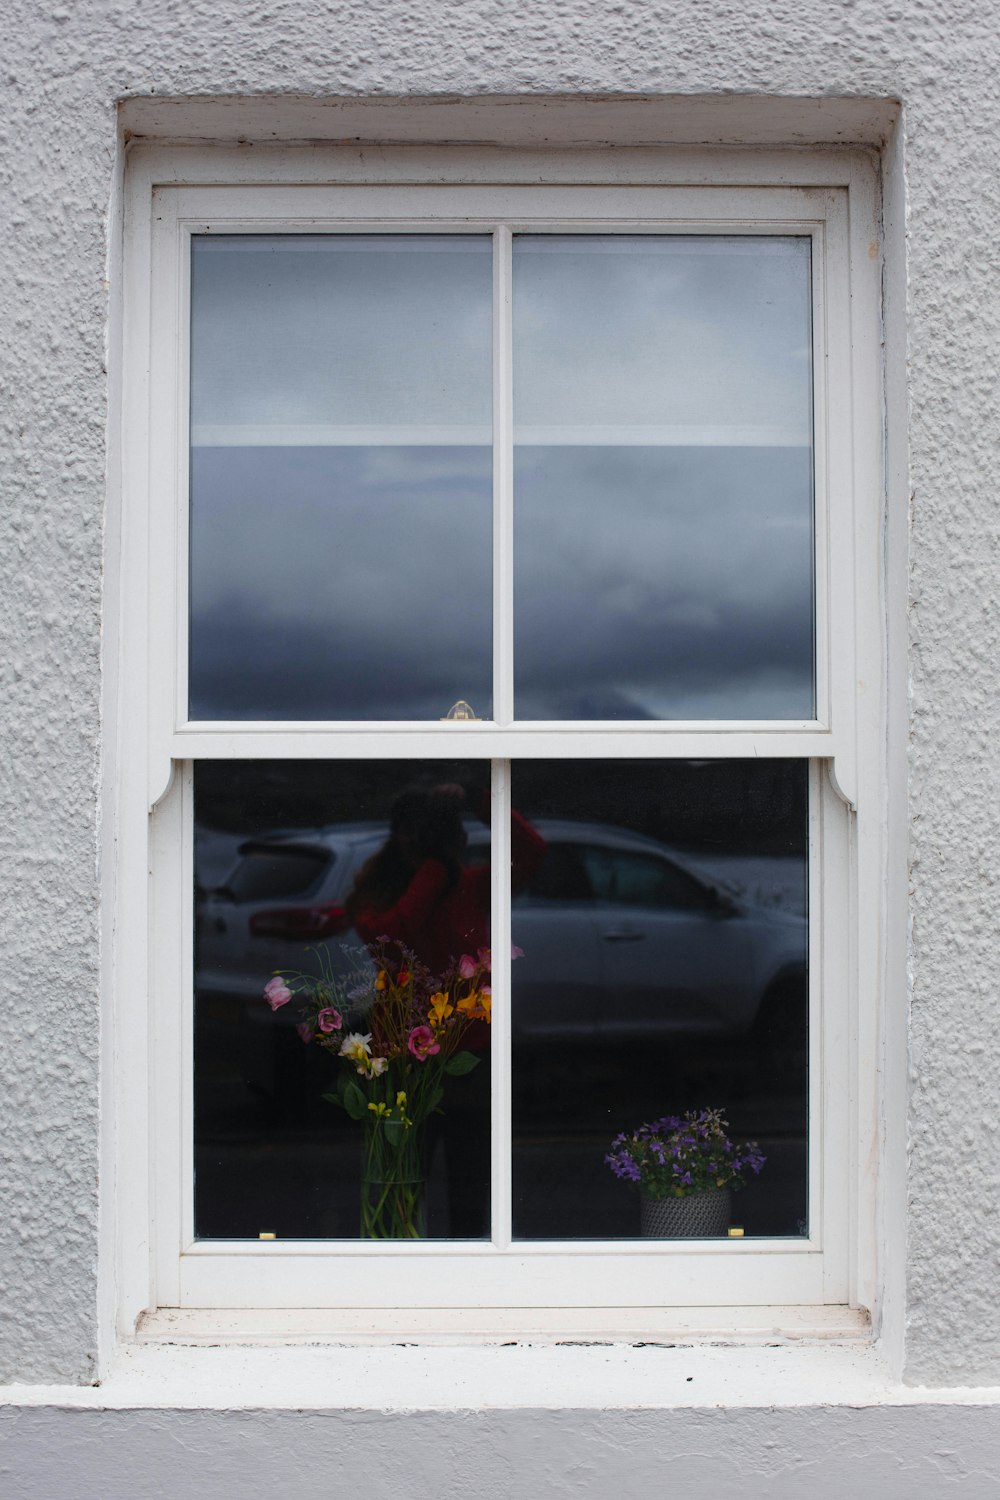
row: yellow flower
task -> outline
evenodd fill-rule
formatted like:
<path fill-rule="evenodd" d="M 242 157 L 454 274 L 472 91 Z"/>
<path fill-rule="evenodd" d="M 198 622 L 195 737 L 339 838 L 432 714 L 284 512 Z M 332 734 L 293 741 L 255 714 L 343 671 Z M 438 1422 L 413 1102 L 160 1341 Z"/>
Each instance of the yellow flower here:
<path fill-rule="evenodd" d="M 434 1026 L 441 1025 L 454 1012 L 454 1008 L 450 1002 L 448 995 L 444 992 L 438 992 L 431 996 L 430 1003 L 431 1008 L 428 1014 L 428 1018 Z"/>
<path fill-rule="evenodd" d="M 384 991 L 388 982 L 388 976 L 385 970 L 380 970 L 376 978 L 374 987 L 378 991 Z"/>
<path fill-rule="evenodd" d="M 457 1002 L 457 1010 L 470 1019 L 485 1018 L 487 1022 L 491 1022 L 491 1010 L 492 998 L 489 990 L 485 989 L 481 991 L 474 991 L 463 999 Z"/>
<path fill-rule="evenodd" d="M 378 1117 L 388 1116 L 391 1112 L 390 1107 L 383 1102 L 370 1102 L 367 1107 L 369 1111 L 373 1112 Z"/>
<path fill-rule="evenodd" d="M 408 1100 L 405 1091 L 398 1091 L 396 1097 L 396 1107 L 402 1110 Z"/>

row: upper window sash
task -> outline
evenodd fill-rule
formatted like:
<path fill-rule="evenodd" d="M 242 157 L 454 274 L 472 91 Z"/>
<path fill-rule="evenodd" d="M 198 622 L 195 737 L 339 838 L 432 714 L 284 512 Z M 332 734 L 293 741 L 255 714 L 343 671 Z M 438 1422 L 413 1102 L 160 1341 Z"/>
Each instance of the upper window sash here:
<path fill-rule="evenodd" d="M 505 759 L 519 755 L 618 755 L 705 755 L 798 755 L 834 760 L 836 781 L 849 801 L 855 801 L 854 473 L 856 458 L 850 395 L 855 368 L 868 351 L 851 344 L 851 235 L 845 191 L 830 188 L 494 187 L 405 185 L 357 187 L 157 187 L 147 252 L 152 261 L 151 394 L 155 416 L 144 459 L 149 477 L 149 577 L 152 623 L 150 729 L 150 800 L 154 802 L 169 779 L 171 761 L 209 756 L 453 755 L 461 735 L 461 754 Z M 197 234 L 381 234 L 480 234 L 493 236 L 493 561 L 494 717 L 480 722 L 191 721 L 188 716 L 188 489 L 191 237 Z M 513 715 L 513 411 L 511 377 L 511 247 L 514 234 L 605 235 L 808 235 L 812 248 L 815 644 L 815 718 L 806 720 L 516 721 Z"/>

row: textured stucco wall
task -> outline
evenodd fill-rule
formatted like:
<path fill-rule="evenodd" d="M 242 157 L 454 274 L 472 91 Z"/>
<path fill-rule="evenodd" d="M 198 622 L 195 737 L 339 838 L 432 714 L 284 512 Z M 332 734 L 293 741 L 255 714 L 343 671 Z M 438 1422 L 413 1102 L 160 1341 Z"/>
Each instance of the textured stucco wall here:
<path fill-rule="evenodd" d="M 1000 1218 L 995 1214 L 1000 1078 L 992 1053 L 1000 832 L 995 681 L 998 538 L 993 476 L 1000 420 L 994 393 L 998 320 L 994 262 L 1000 234 L 1000 62 L 993 7 L 950 0 L 743 0 L 534 0 L 375 0 L 364 6 L 306 0 L 74 1 L 73 5 L 6 0 L 0 124 L 0 181 L 5 200 L 0 305 L 5 590 L 3 612 L 4 752 L 0 777 L 0 985 L 6 1037 L 0 1060 L 0 1303 L 4 1337 L 0 1376 L 86 1381 L 92 1375 L 96 1328 L 97 902 L 100 568 L 104 465 L 107 216 L 115 164 L 115 100 L 127 95 L 332 94 L 739 93 L 897 96 L 905 102 L 910 225 L 909 347 L 912 492 L 912 1032 L 907 1299 L 907 1366 L 914 1379 L 955 1382 L 1000 1381 L 1000 1298 L 982 1293 L 998 1279 Z"/>
<path fill-rule="evenodd" d="M 243 1492 L 319 1500 L 364 1495 L 372 1500 L 466 1500 L 470 1494 L 488 1493 L 500 1500 L 604 1500 L 610 1495 L 709 1497 L 737 1494 L 771 1500 L 841 1500 L 844 1495 L 900 1500 L 988 1500 L 1000 1491 L 1000 1457 L 991 1408 L 908 1408 L 749 1410 L 502 1412 L 464 1411 L 436 1415 L 398 1414 L 387 1442 L 384 1416 L 374 1413 L 130 1411 L 106 1412 L 0 1411 L 0 1491 L 19 1500 L 189 1500 L 226 1500 Z"/>

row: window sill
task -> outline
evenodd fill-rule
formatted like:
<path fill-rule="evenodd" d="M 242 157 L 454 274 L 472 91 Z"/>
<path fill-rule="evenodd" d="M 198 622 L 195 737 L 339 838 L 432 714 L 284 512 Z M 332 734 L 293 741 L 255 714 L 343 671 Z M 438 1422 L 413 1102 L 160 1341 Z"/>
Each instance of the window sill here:
<path fill-rule="evenodd" d="M 840 1314 L 841 1328 L 813 1309 L 814 1330 L 795 1332 L 744 1328 L 724 1342 L 721 1328 L 699 1313 L 700 1336 L 687 1329 L 611 1341 L 542 1334 L 508 1342 L 444 1344 L 397 1331 L 391 1345 L 341 1334 L 339 1343 L 317 1329 L 297 1343 L 268 1330 L 266 1316 L 258 1314 L 242 1335 L 232 1329 L 232 1315 L 200 1314 L 201 1328 L 196 1332 L 192 1315 L 159 1314 L 149 1320 L 135 1341 L 120 1346 L 100 1387 L 8 1387 L 1 1398 L 20 1405 L 56 1405 L 98 1409 L 167 1409 L 361 1411 L 532 1409 L 538 1410 L 804 1407 L 908 1402 L 921 1396 L 893 1383 L 865 1325 L 842 1309 L 827 1309 Z"/>
<path fill-rule="evenodd" d="M 554 1346 L 606 1345 L 635 1347 L 691 1345 L 756 1346 L 836 1342 L 855 1345 L 870 1342 L 871 1329 L 867 1313 L 839 1305 L 828 1306 L 561 1308 L 386 1309 L 159 1309 L 140 1318 L 135 1340 L 139 1345 L 313 1347 L 480 1346 L 520 1344 Z"/>

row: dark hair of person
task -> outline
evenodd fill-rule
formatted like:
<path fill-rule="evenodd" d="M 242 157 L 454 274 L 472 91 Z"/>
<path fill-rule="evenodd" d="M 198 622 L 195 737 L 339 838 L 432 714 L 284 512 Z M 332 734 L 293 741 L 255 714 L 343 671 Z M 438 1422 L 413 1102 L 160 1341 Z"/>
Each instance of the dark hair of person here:
<path fill-rule="evenodd" d="M 459 853 L 464 840 L 461 812 L 453 796 L 442 796 L 433 789 L 417 787 L 406 790 L 397 797 L 390 810 L 390 834 L 385 843 L 361 868 L 345 904 L 350 916 L 363 909 L 383 910 L 395 904 L 407 889 L 415 872 L 415 860 L 436 859 L 447 867 L 449 878 L 444 893 L 451 892 L 458 880 L 461 867 Z"/>

